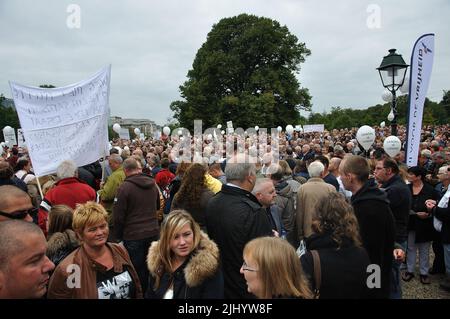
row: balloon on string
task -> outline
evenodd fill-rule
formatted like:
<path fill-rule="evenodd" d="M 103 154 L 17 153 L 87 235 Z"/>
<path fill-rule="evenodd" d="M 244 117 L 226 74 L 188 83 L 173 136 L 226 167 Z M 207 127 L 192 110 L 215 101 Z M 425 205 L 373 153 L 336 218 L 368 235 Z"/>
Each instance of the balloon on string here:
<path fill-rule="evenodd" d="M 166 135 L 169 135 L 171 131 L 172 130 L 168 127 L 166 125 L 163 129 L 163 133 Z"/>
<path fill-rule="evenodd" d="M 217 126 L 218 129 L 221 129 L 222 127 L 221 123 L 220 125 L 219 123 Z"/>
<path fill-rule="evenodd" d="M 392 93 L 388 90 L 387 89 L 383 91 L 382 95 L 382 99 L 386 102 L 391 102 L 393 98 Z"/>
<path fill-rule="evenodd" d="M 116 123 L 113 125 L 113 131 L 119 134 L 120 132 L 121 127 L 120 124 Z"/>
<path fill-rule="evenodd" d="M 225 133 L 224 129 L 223 131 L 222 129 L 221 134 L 224 135 Z"/>
<path fill-rule="evenodd" d="M 400 152 L 401 148 L 401 143 L 400 139 L 396 136 L 389 136 L 384 140 L 383 147 L 385 151 L 389 156 L 393 158 L 395 156 Z"/>
<path fill-rule="evenodd" d="M 367 151 L 373 143 L 375 139 L 375 131 L 372 127 L 365 125 L 359 128 L 356 135 L 357 140 L 360 145 Z"/>
<path fill-rule="evenodd" d="M 295 128 L 291 125 L 287 125 L 286 128 L 286 132 L 291 135 L 293 133 L 294 129 Z"/>
<path fill-rule="evenodd" d="M 135 134 L 138 135 L 140 134 L 140 129 L 139 128 L 135 128 L 134 131 Z"/>
<path fill-rule="evenodd" d="M 259 126 L 255 126 L 255 131 L 258 131 L 259 130 Z"/>
<path fill-rule="evenodd" d="M 282 131 L 282 127 L 280 126 L 278 126 L 277 129 L 278 132 L 281 132 Z"/>
<path fill-rule="evenodd" d="M 405 77 L 403 85 L 399 88 L 400 92 L 403 93 L 408 93 L 409 91 L 409 78 L 407 77 Z"/>
<path fill-rule="evenodd" d="M 394 115 L 393 111 L 391 109 L 391 111 L 388 116 L 387 119 L 392 122 L 393 121 L 395 116 Z"/>
<path fill-rule="evenodd" d="M 380 123 L 380 127 L 383 128 L 385 127 L 385 121 L 384 121 Z"/>

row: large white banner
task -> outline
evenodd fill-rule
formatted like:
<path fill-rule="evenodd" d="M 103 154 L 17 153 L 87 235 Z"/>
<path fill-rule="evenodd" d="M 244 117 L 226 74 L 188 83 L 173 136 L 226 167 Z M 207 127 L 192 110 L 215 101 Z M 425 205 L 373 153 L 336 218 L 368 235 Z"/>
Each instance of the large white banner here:
<path fill-rule="evenodd" d="M 313 132 L 323 132 L 324 130 L 324 124 L 315 124 L 311 125 L 303 125 L 303 131 L 304 133 Z"/>
<path fill-rule="evenodd" d="M 433 64 L 434 52 L 434 34 L 425 34 L 417 40 L 413 48 L 410 66 L 410 79 L 409 94 L 408 113 L 407 130 L 408 128 L 406 147 L 406 163 L 408 167 L 416 166 L 419 153 L 419 146 L 420 142 L 424 103 L 428 89 Z"/>
<path fill-rule="evenodd" d="M 74 161 L 79 167 L 94 162 L 108 153 L 108 133 L 107 126 L 109 115 L 109 95 L 111 66 L 107 66 L 88 79 L 65 87 L 49 89 L 25 86 L 14 82 L 10 82 L 11 91 L 36 175 L 40 176 L 54 173 L 61 162 L 69 159 Z"/>

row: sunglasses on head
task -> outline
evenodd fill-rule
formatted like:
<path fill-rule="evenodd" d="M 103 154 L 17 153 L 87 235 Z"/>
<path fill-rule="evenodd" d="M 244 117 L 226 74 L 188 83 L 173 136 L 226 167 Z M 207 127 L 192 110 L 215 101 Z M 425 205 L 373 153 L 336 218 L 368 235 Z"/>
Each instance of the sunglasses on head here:
<path fill-rule="evenodd" d="M 31 215 L 35 213 L 37 210 L 37 208 L 33 208 L 26 210 L 22 211 L 18 211 L 10 213 L 8 213 L 0 211 L 0 216 L 3 216 L 12 219 L 24 219 L 27 215 Z"/>

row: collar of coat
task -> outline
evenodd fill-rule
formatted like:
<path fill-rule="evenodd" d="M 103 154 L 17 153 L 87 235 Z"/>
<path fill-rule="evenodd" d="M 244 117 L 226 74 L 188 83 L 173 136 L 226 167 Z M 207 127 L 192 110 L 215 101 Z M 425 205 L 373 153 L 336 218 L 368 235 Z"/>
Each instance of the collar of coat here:
<path fill-rule="evenodd" d="M 190 257 L 184 270 L 184 275 L 186 283 L 189 287 L 196 287 L 203 283 L 204 280 L 213 276 L 216 272 L 219 266 L 219 251 L 217 245 L 203 232 L 201 232 L 201 239 L 197 248 L 192 252 Z M 156 276 L 158 266 L 160 263 L 159 248 L 160 241 L 156 241 L 151 244 L 147 258 L 147 262 L 148 268 L 152 276 Z"/>

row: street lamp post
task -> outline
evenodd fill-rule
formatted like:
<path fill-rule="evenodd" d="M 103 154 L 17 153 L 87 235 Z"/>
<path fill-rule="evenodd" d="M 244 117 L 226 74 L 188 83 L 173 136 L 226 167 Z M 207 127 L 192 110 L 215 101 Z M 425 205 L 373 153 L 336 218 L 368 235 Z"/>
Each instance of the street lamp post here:
<path fill-rule="evenodd" d="M 381 64 L 377 69 L 379 72 L 380 76 L 383 86 L 391 92 L 392 96 L 392 112 L 394 116 L 393 120 L 391 122 L 391 135 L 396 136 L 397 134 L 397 119 L 396 96 L 396 91 L 403 85 L 405 78 L 407 69 L 409 65 L 405 63 L 401 55 L 396 53 L 396 49 L 390 49 L 388 55 L 383 57 Z"/>

